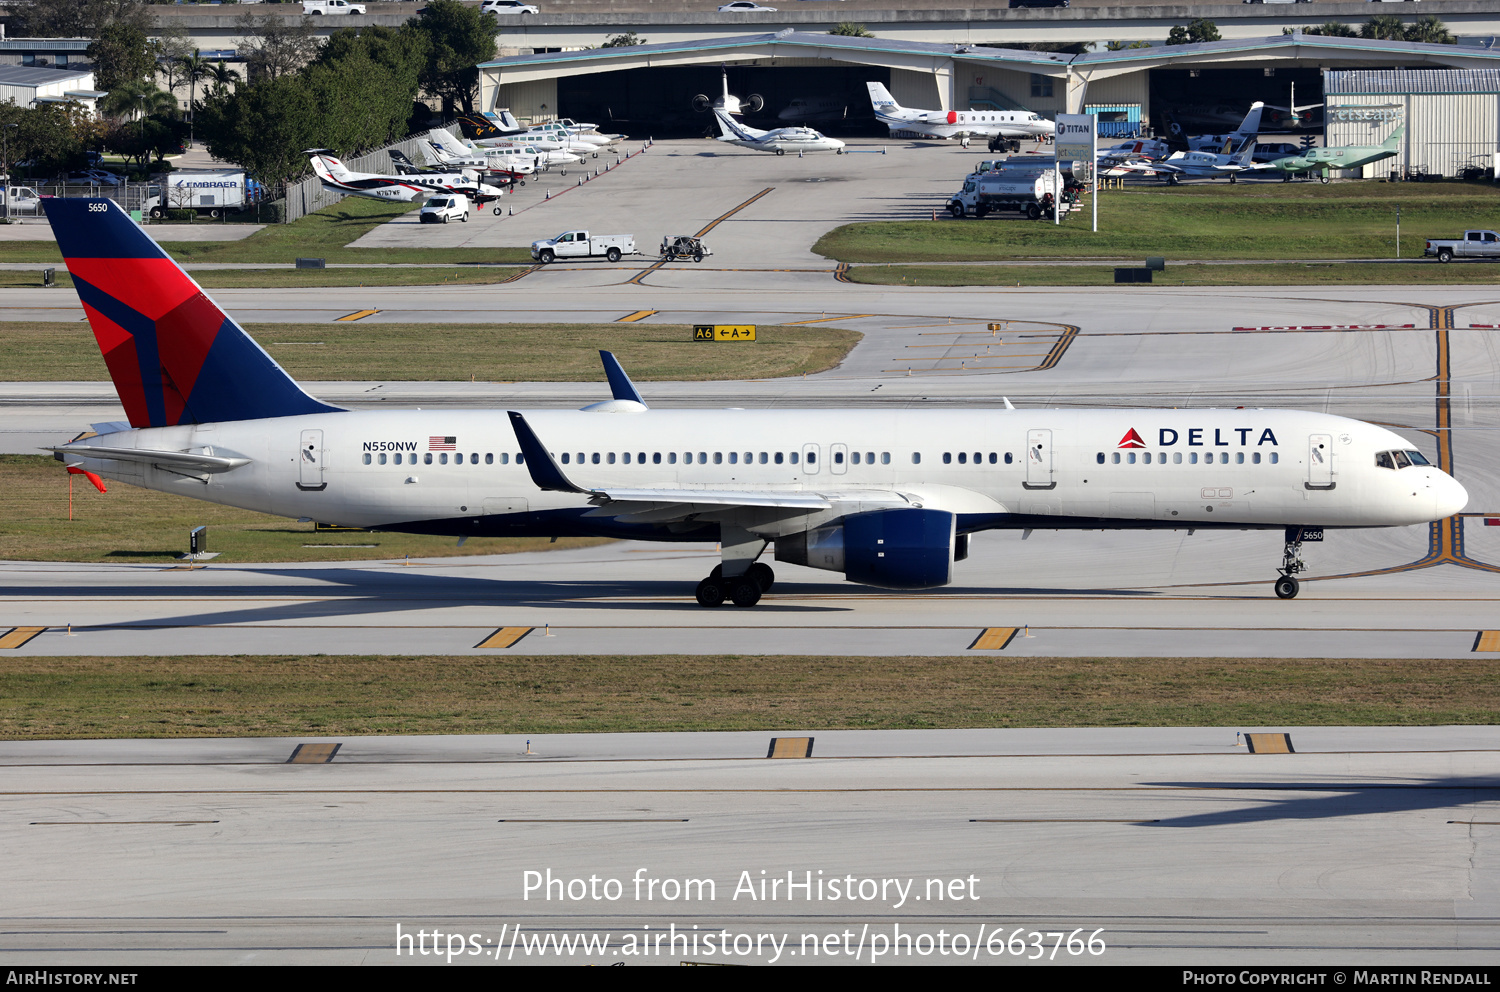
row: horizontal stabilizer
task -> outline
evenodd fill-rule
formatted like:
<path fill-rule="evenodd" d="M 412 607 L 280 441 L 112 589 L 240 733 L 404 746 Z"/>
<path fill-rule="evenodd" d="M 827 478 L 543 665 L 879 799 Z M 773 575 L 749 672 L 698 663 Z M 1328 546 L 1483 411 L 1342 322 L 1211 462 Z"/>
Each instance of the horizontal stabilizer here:
<path fill-rule="evenodd" d="M 243 457 L 226 457 L 187 452 L 115 447 L 81 444 L 71 444 L 42 449 L 67 456 L 79 458 L 124 461 L 159 465 L 174 469 L 190 469 L 210 473 L 225 472 L 250 463 L 251 459 Z"/>

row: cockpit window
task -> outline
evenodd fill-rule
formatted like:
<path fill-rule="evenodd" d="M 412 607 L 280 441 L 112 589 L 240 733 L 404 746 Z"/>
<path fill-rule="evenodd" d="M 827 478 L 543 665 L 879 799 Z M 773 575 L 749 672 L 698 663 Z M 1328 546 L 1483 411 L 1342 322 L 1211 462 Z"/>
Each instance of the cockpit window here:
<path fill-rule="evenodd" d="M 1414 466 L 1427 466 L 1431 464 L 1420 451 L 1412 450 L 1400 450 L 1376 453 L 1375 462 L 1377 467 L 1396 470 Z"/>

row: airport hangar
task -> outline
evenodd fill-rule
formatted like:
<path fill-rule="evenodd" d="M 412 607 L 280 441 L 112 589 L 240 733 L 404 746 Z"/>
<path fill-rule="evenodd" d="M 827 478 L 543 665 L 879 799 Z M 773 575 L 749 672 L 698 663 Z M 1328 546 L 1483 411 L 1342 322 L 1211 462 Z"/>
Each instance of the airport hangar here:
<path fill-rule="evenodd" d="M 1200 100 L 1216 92 L 1230 111 L 1221 130 L 1229 130 L 1253 100 L 1288 106 L 1294 82 L 1298 106 L 1322 102 L 1326 76 L 1337 73 L 1340 104 L 1350 108 L 1337 131 L 1338 143 L 1378 143 L 1393 126 L 1390 113 L 1363 123 L 1367 138 L 1351 123 L 1367 92 L 1392 96 L 1404 87 L 1425 97 L 1403 108 L 1418 115 L 1398 166 L 1412 164 L 1453 175 L 1442 166 L 1499 150 L 1500 49 L 1317 36 L 1304 34 L 1076 54 L 783 31 L 695 41 L 508 56 L 480 64 L 480 109 L 510 108 L 522 120 L 562 118 L 660 127 L 659 133 L 706 130 L 712 123 L 706 111 L 694 112 L 694 97 L 720 93 L 719 66 L 726 66 L 731 93 L 763 95 L 769 118 L 798 98 L 831 97 L 844 100 L 850 123 L 861 117 L 872 124 L 865 81 L 884 82 L 901 105 L 925 109 L 1028 109 L 1050 118 L 1059 113 L 1099 113 L 1106 133 L 1126 135 L 1150 130 L 1152 97 L 1180 102 L 1189 90 Z M 1398 79 L 1420 80 L 1424 74 L 1405 70 L 1485 70 L 1443 74 L 1450 82 L 1463 75 L 1470 81 L 1446 86 L 1403 84 Z M 1358 82 L 1365 75 L 1383 75 L 1386 89 Z M 1428 142 L 1448 149 L 1429 154 Z"/>

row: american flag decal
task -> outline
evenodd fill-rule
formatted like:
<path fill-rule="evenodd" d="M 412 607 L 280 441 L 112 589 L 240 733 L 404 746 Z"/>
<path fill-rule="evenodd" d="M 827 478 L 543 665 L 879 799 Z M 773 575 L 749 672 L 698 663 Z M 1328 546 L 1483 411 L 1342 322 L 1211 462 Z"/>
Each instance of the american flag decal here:
<path fill-rule="evenodd" d="M 429 451 L 452 451 L 456 450 L 456 436 L 431 436 L 429 439 Z"/>

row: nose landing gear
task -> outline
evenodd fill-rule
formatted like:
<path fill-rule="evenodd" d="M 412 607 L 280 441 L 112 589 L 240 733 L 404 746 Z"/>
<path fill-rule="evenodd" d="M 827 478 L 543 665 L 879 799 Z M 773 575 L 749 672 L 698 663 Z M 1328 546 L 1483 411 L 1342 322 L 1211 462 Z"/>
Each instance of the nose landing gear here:
<path fill-rule="evenodd" d="M 1298 595 L 1300 584 L 1295 575 L 1307 570 L 1307 566 L 1300 557 L 1303 539 L 1319 541 L 1323 538 L 1321 529 L 1297 527 L 1290 527 L 1285 529 L 1285 540 L 1282 566 L 1279 570 L 1281 574 L 1274 584 L 1274 591 L 1279 599 L 1293 599 Z"/>

